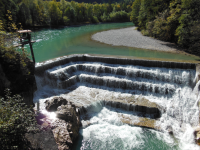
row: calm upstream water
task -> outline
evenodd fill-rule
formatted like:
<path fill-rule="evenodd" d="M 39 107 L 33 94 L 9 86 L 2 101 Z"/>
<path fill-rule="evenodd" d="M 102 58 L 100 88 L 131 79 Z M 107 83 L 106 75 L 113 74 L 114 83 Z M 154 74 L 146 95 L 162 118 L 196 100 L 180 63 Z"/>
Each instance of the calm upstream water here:
<path fill-rule="evenodd" d="M 152 59 L 156 58 L 163 59 L 184 61 L 192 61 L 200 59 L 194 56 L 189 56 L 182 54 L 175 54 L 163 52 L 153 51 L 142 49 L 126 47 L 121 47 L 104 44 L 91 40 L 91 35 L 97 32 L 105 30 L 121 28 L 130 27 L 134 24 L 128 21 L 127 23 L 115 23 L 91 25 L 87 25 L 76 27 L 66 27 L 57 29 L 53 29 L 49 28 L 34 32 L 33 35 L 36 41 L 33 46 L 36 62 L 39 62 L 65 55 L 76 54 L 98 54 L 111 55 L 126 56 L 130 56 L 142 58 L 148 58 Z M 28 44 L 25 48 L 30 51 Z"/>

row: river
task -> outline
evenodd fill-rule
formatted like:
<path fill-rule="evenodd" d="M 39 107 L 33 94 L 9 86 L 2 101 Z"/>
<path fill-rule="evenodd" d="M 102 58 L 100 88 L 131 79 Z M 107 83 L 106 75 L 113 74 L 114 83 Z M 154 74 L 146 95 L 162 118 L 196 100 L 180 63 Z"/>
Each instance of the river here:
<path fill-rule="evenodd" d="M 47 82 L 50 82 L 47 76 L 39 77 L 36 76 L 38 90 L 34 93 L 34 103 L 41 102 L 41 108 L 44 107 L 42 103 L 46 100 L 55 96 L 62 96 L 74 100 L 80 100 L 80 97 L 91 100 L 101 100 L 105 97 L 114 96 L 114 98 L 133 95 L 137 97 L 143 96 L 152 101 L 167 107 L 167 111 L 162 114 L 160 125 L 166 130 L 164 132 L 160 132 L 150 129 L 141 128 L 141 127 L 130 126 L 121 122 L 119 116 L 121 114 L 131 115 L 136 122 L 138 117 L 133 114 L 129 114 L 118 109 L 114 109 L 107 107 L 101 107 L 96 109 L 99 111 L 92 111 L 87 114 L 87 119 L 92 124 L 88 126 L 84 126 L 84 115 L 82 121 L 83 126 L 80 130 L 80 136 L 74 148 L 74 149 L 95 150 L 109 150 L 114 149 L 127 150 L 168 150 L 175 149 L 179 150 L 186 149 L 197 149 L 199 148 L 194 142 L 193 130 L 191 126 L 192 124 L 196 125 L 197 123 L 198 114 L 194 114 L 199 111 L 196 105 L 197 99 L 196 95 L 191 94 L 192 88 L 188 86 L 186 81 L 194 79 L 195 75 L 195 70 L 190 70 L 186 71 L 182 69 L 167 69 L 152 67 L 146 67 L 115 65 L 100 63 L 91 63 L 85 62 L 86 71 L 83 71 L 72 73 L 72 76 L 79 76 L 81 83 L 76 83 L 76 88 L 74 89 L 67 88 L 61 89 L 56 86 L 52 86 Z M 177 54 L 124 47 L 117 47 L 96 42 L 91 39 L 91 35 L 99 31 L 132 26 L 132 23 L 113 23 L 109 24 L 88 25 L 76 27 L 68 27 L 56 29 L 45 29 L 35 32 L 34 35 L 37 42 L 33 45 L 36 61 L 39 62 L 65 55 L 74 54 L 81 54 L 85 53 L 90 54 L 97 54 L 123 56 L 130 56 L 139 58 L 171 60 L 178 61 L 197 61 L 199 57 L 181 54 Z M 161 94 L 152 94 L 152 92 L 139 91 L 135 90 L 124 90 L 117 88 L 111 89 L 105 86 L 100 86 L 92 85 L 83 80 L 84 76 L 89 76 L 89 78 L 98 78 L 100 75 L 104 80 L 108 80 L 111 78 L 117 82 L 121 80 L 128 80 L 127 74 L 122 77 L 115 74 L 91 73 L 87 73 L 88 69 L 94 68 L 103 68 L 106 66 L 118 69 L 125 68 L 134 72 L 146 72 L 155 75 L 155 79 L 151 80 L 138 77 L 132 78 L 130 80 L 140 83 L 145 82 L 146 85 L 157 85 L 160 87 L 169 85 L 175 90 L 174 94 L 168 96 Z M 62 66 L 58 66 L 45 72 L 50 73 L 56 72 L 56 76 L 59 75 L 59 70 L 68 66 L 75 65 L 77 64 L 73 62 Z M 162 82 L 163 77 L 169 78 L 180 79 L 184 82 L 180 84 L 174 83 Z M 167 131 L 168 126 L 172 126 L 174 135 L 170 135 Z M 96 96 L 92 98 L 91 93 L 95 93 Z M 54 83 L 57 84 L 58 80 Z"/>
<path fill-rule="evenodd" d="M 130 27 L 134 24 L 128 21 L 127 23 L 111 23 L 91 25 L 86 25 L 75 27 L 65 27 L 57 29 L 53 28 L 49 28 L 40 30 L 33 33 L 33 37 L 36 41 L 33 46 L 35 57 L 36 62 L 39 62 L 61 56 L 73 54 L 100 54 L 107 55 L 124 56 L 128 56 L 147 59 L 158 59 L 176 61 L 198 61 L 199 57 L 180 54 L 169 53 L 165 52 L 153 51 L 143 49 L 127 47 L 114 46 L 100 43 L 92 40 L 91 37 L 94 33 L 105 30 L 121 28 Z M 27 45 L 24 47 L 30 52 L 29 46 Z"/>

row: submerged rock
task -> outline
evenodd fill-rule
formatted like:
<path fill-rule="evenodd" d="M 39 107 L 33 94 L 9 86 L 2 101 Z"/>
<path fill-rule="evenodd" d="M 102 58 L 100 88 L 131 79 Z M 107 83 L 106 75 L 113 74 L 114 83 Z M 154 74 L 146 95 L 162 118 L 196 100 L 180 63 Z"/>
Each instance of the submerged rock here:
<path fill-rule="evenodd" d="M 57 111 L 57 108 L 62 105 L 66 105 L 67 104 L 67 100 L 61 97 L 54 97 L 53 99 L 45 101 L 46 105 L 46 110 L 50 112 L 55 111 Z"/>

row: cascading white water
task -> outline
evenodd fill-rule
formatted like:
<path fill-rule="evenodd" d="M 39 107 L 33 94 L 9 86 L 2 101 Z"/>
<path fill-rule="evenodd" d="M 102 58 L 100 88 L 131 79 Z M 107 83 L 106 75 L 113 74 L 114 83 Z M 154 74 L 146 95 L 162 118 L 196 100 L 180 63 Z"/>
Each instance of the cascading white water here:
<path fill-rule="evenodd" d="M 34 100 L 35 103 L 40 101 L 40 109 L 44 109 L 44 101 L 54 96 L 62 96 L 67 99 L 74 102 L 78 106 L 84 106 L 86 107 L 100 100 L 109 100 L 120 99 L 126 102 L 126 98 L 134 96 L 135 98 L 144 97 L 150 101 L 155 102 L 164 108 L 159 122 L 156 124 L 162 128 L 163 133 L 151 130 L 144 130 L 139 127 L 131 127 L 120 122 L 119 116 L 115 110 L 110 110 L 106 108 L 99 108 L 98 112 L 92 112 L 89 122 L 97 122 L 84 128 L 80 131 L 83 137 L 82 149 L 104 149 L 109 145 L 115 146 L 107 149 L 117 149 L 115 147 L 122 149 L 148 149 L 148 143 L 153 150 L 157 146 L 150 142 L 157 143 L 160 148 L 158 149 L 188 149 L 188 147 L 192 147 L 192 149 L 199 149 L 194 143 L 193 130 L 192 126 L 196 126 L 198 124 L 199 112 L 197 105 L 198 97 L 198 93 L 193 91 L 192 87 L 194 84 L 193 80 L 195 77 L 195 70 L 169 69 L 164 68 L 146 67 L 126 65 L 114 65 L 101 63 L 77 62 L 75 63 L 71 63 L 50 69 L 46 70 L 43 77 L 36 76 L 38 89 L 35 93 Z M 171 138 L 167 131 L 173 131 L 175 139 Z M 154 135 L 156 139 L 150 140 Z M 175 143 L 177 139 L 179 143 Z M 85 146 L 89 143 L 89 147 Z M 110 138 L 114 136 L 117 138 Z M 161 141 L 161 145 L 158 144 Z"/>
<path fill-rule="evenodd" d="M 178 149 L 178 145 L 172 137 L 167 134 L 148 129 L 146 129 L 139 127 L 130 126 L 122 123 L 120 120 L 119 114 L 123 114 L 131 116 L 131 112 L 129 115 L 128 112 L 118 110 L 117 111 L 114 109 L 102 107 L 104 108 L 101 111 L 97 113 L 93 112 L 89 113 L 91 119 L 88 121 L 82 121 L 83 127 L 80 131 L 81 139 L 81 141 L 79 138 L 79 143 L 77 143 L 77 147 L 74 149 L 95 149 L 97 150 L 112 149 L 133 150 L 131 149 L 142 150 L 147 150 L 163 149 L 161 150 L 170 149 Z M 132 120 L 136 122 L 139 120 L 136 116 L 132 116 Z M 89 122 L 91 123 L 88 127 L 87 123 Z"/>

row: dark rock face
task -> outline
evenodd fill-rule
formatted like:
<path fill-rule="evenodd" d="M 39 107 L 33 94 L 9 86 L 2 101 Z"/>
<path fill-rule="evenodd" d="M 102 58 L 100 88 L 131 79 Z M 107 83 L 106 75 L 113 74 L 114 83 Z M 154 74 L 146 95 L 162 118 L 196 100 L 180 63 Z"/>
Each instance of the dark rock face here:
<path fill-rule="evenodd" d="M 75 109 L 74 111 L 74 107 L 71 106 L 73 105 L 68 104 L 70 105 L 62 105 L 58 107 L 57 111 L 56 115 L 57 113 L 57 117 L 63 120 L 72 122 L 73 120 L 73 116 L 77 115 L 76 114 Z"/>
<path fill-rule="evenodd" d="M 34 105 L 33 102 L 33 94 L 36 90 L 37 89 L 36 84 L 34 73 L 35 73 L 35 64 L 28 58 L 23 58 L 23 62 L 22 64 L 22 59 L 20 55 L 18 54 L 15 55 L 15 59 L 13 59 L 5 57 L 5 54 L 4 54 L 0 52 L 0 96 L 4 96 L 4 90 L 7 88 L 9 88 L 13 95 L 16 94 L 20 94 L 23 98 L 25 103 L 30 106 L 30 105 Z"/>
<path fill-rule="evenodd" d="M 55 141 L 53 133 L 50 129 L 46 131 L 42 131 L 38 133 L 26 133 L 25 138 L 26 136 L 26 138 L 31 144 L 32 149 L 35 149 L 48 150 L 46 149 L 51 150 L 58 150 L 58 147 Z"/>
<path fill-rule="evenodd" d="M 46 110 L 50 112 L 58 111 L 57 110 L 57 108 L 62 105 L 66 105 L 67 104 L 67 100 L 61 97 L 54 97 L 53 99 L 45 101 L 46 105 Z"/>
<path fill-rule="evenodd" d="M 49 111 L 55 111 L 57 115 L 58 119 L 56 119 L 56 121 L 52 123 L 52 131 L 59 150 L 66 150 L 71 149 L 72 146 L 75 141 L 78 137 L 79 133 L 80 123 L 79 115 L 76 111 L 76 106 L 70 102 L 65 99 L 61 97 L 57 97 L 45 102 L 46 104 L 46 109 Z"/>

